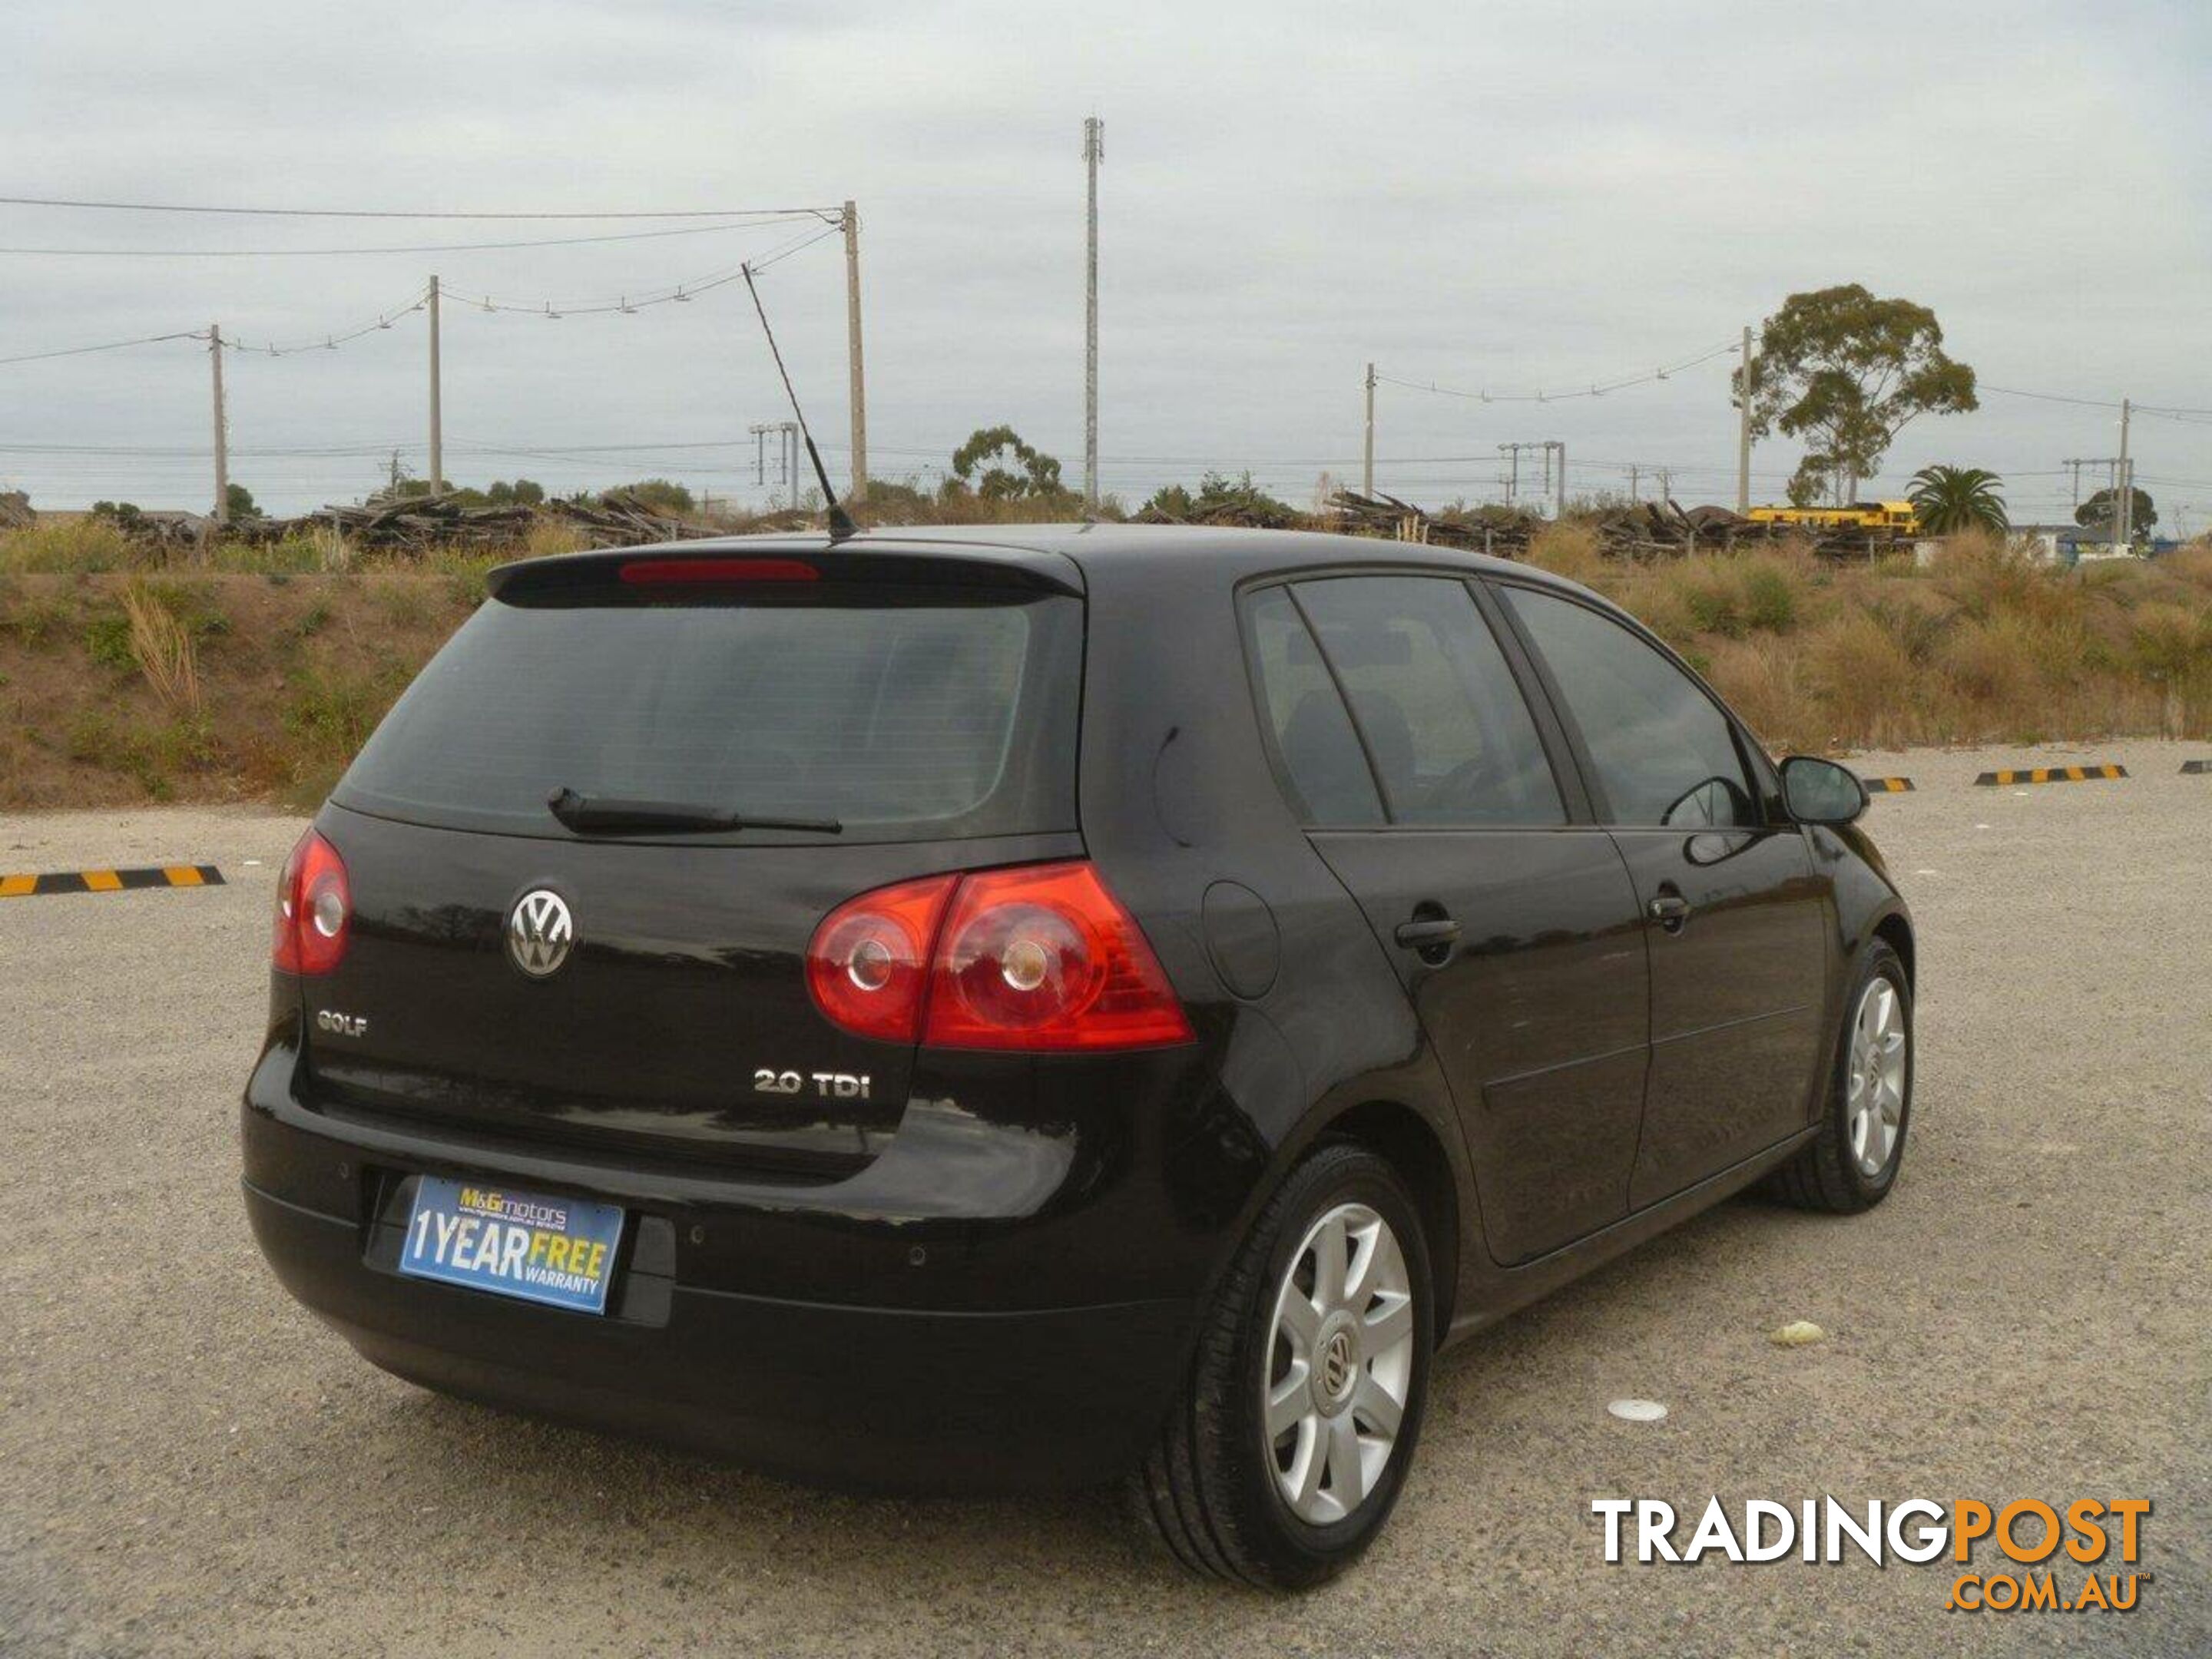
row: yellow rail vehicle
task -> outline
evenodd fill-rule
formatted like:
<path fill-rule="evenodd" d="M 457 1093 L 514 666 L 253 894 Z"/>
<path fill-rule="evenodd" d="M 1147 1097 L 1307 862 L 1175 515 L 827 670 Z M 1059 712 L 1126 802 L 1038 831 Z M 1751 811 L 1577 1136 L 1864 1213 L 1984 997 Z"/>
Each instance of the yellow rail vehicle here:
<path fill-rule="evenodd" d="M 1748 516 L 1754 522 L 1801 525 L 1814 529 L 1884 531 L 1904 536 L 1918 535 L 1920 527 L 1913 504 L 1909 501 L 1886 501 L 1832 507 L 1800 507 L 1788 505 L 1753 507 Z"/>

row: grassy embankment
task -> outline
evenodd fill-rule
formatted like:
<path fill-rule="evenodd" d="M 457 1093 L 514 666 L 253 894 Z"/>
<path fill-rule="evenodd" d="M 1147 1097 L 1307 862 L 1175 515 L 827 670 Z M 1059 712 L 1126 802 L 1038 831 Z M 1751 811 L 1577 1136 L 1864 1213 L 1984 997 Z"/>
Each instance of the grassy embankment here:
<path fill-rule="evenodd" d="M 301 805 L 319 799 L 407 680 L 473 606 L 491 555 L 367 558 L 326 535 L 262 548 L 217 547 L 203 562 L 161 563 L 104 526 L 88 520 L 0 536 L 0 809 L 169 800 L 270 799 Z M 1708 675 L 1775 749 L 1833 753 L 1920 744 L 2033 743 L 2134 735 L 2212 738 L 2212 544 L 2148 563 L 2127 562 L 2068 573 L 2043 569 L 1986 538 L 1954 540 L 1929 567 L 1833 568 L 1789 550 L 1635 568 L 1601 560 L 1590 535 L 1570 524 L 1540 536 L 1534 561 L 1600 588 L 1653 625 Z M 516 551 L 562 551 L 565 535 Z"/>

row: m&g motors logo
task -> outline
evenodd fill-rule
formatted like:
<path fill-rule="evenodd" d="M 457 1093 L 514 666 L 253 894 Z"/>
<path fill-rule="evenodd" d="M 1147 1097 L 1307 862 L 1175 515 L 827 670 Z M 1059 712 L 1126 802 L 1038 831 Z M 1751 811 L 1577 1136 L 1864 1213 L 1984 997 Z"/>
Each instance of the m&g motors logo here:
<path fill-rule="evenodd" d="M 1710 1554 L 1736 1563 L 1761 1564 L 1791 1559 L 1833 1565 L 1854 1550 L 1875 1563 L 1931 1564 L 1948 1552 L 1953 1566 L 1972 1565 L 1977 1545 L 1989 1544 L 2003 1563 L 2027 1570 L 1954 1574 L 1946 1607 L 1951 1610 L 2127 1611 L 2150 1575 L 2111 1571 L 2114 1564 L 2133 1569 L 2140 1560 L 2142 1524 L 2153 1509 L 2148 1498 L 2081 1498 L 2059 1504 L 2027 1498 L 1995 1505 L 1978 1499 L 1870 1501 L 1861 1513 L 1832 1498 L 1803 1500 L 1795 1507 L 1764 1498 L 1744 1500 L 1736 1515 L 1716 1495 L 1685 1540 L 1679 1537 L 1675 1508 L 1661 1499 L 1594 1499 L 1590 1508 L 1603 1523 L 1605 1562 L 1621 1565 L 1632 1547 L 1638 1564 L 1696 1564 Z"/>

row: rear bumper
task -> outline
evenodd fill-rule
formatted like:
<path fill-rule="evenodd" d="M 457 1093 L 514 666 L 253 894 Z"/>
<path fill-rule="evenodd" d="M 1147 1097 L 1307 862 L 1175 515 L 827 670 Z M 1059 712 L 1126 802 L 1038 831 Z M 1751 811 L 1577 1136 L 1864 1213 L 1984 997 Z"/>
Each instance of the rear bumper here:
<path fill-rule="evenodd" d="M 356 1224 L 293 1206 L 248 1184 L 245 1201 L 256 1238 L 287 1290 L 376 1364 L 427 1388 L 584 1425 L 674 1443 L 793 1479 L 865 1490 L 994 1492 L 1079 1485 L 1110 1480 L 1137 1462 L 1164 1407 L 1183 1342 L 1184 1304 L 1157 1301 L 1007 1315 L 797 1304 L 674 1285 L 663 1325 L 588 1317 L 403 1277 L 368 1265 Z"/>
<path fill-rule="evenodd" d="M 1138 1170 L 1158 1164 L 1127 1144 L 1086 1152 L 1078 1133 L 1054 1139 L 975 1120 L 912 1112 L 895 1146 L 860 1177 L 826 1186 L 759 1186 L 701 1172 L 580 1163 L 556 1149 L 458 1139 L 436 1126 L 332 1116 L 299 1098 L 299 1054 L 279 1032 L 248 1083 L 242 1115 L 245 1204 L 258 1244 L 287 1290 L 375 1364 L 432 1389 L 592 1427 L 679 1444 L 791 1478 L 857 1489 L 1000 1492 L 1110 1480 L 1140 1459 L 1184 1375 L 1212 1228 L 1175 1222 L 1176 1204 Z M 629 1218 L 606 1316 L 580 1315 L 399 1275 L 394 1264 L 410 1176 L 495 1176 L 511 1185 L 623 1204 Z"/>

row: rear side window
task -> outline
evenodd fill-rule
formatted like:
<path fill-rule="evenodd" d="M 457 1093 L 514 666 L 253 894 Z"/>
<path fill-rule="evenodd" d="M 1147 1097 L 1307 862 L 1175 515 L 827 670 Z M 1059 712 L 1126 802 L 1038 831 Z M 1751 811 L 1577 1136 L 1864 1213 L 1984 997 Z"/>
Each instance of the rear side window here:
<path fill-rule="evenodd" d="M 1394 823 L 1431 825 L 1548 825 L 1565 823 L 1565 808 L 1530 714 L 1499 647 L 1463 582 L 1447 578 L 1376 575 L 1300 582 L 1294 589 L 1345 691 Z"/>
<path fill-rule="evenodd" d="M 1510 586 L 1502 591 L 1540 653 L 1581 734 L 1610 809 L 1609 820 L 1620 825 L 1693 827 L 1757 824 L 1760 817 L 1730 724 L 1711 698 L 1676 665 L 1628 629 L 1583 605 Z"/>
<path fill-rule="evenodd" d="M 1373 777 L 1338 691 L 1310 632 L 1285 588 L 1273 588 L 1255 595 L 1248 606 L 1247 615 L 1267 714 L 1285 770 L 1306 822 L 1322 825 L 1379 825 L 1384 816 Z"/>
<path fill-rule="evenodd" d="M 845 841 L 943 838 L 1073 829 L 1082 608 L 1072 597 L 947 598 L 941 590 L 832 590 L 826 585 L 796 596 L 741 593 L 697 602 L 643 602 L 618 596 L 544 596 L 488 602 L 436 656 L 370 739 L 332 796 L 340 805 L 410 821 L 554 837 L 568 835 L 545 805 L 553 791 L 704 805 L 750 815 L 840 819 Z"/>

